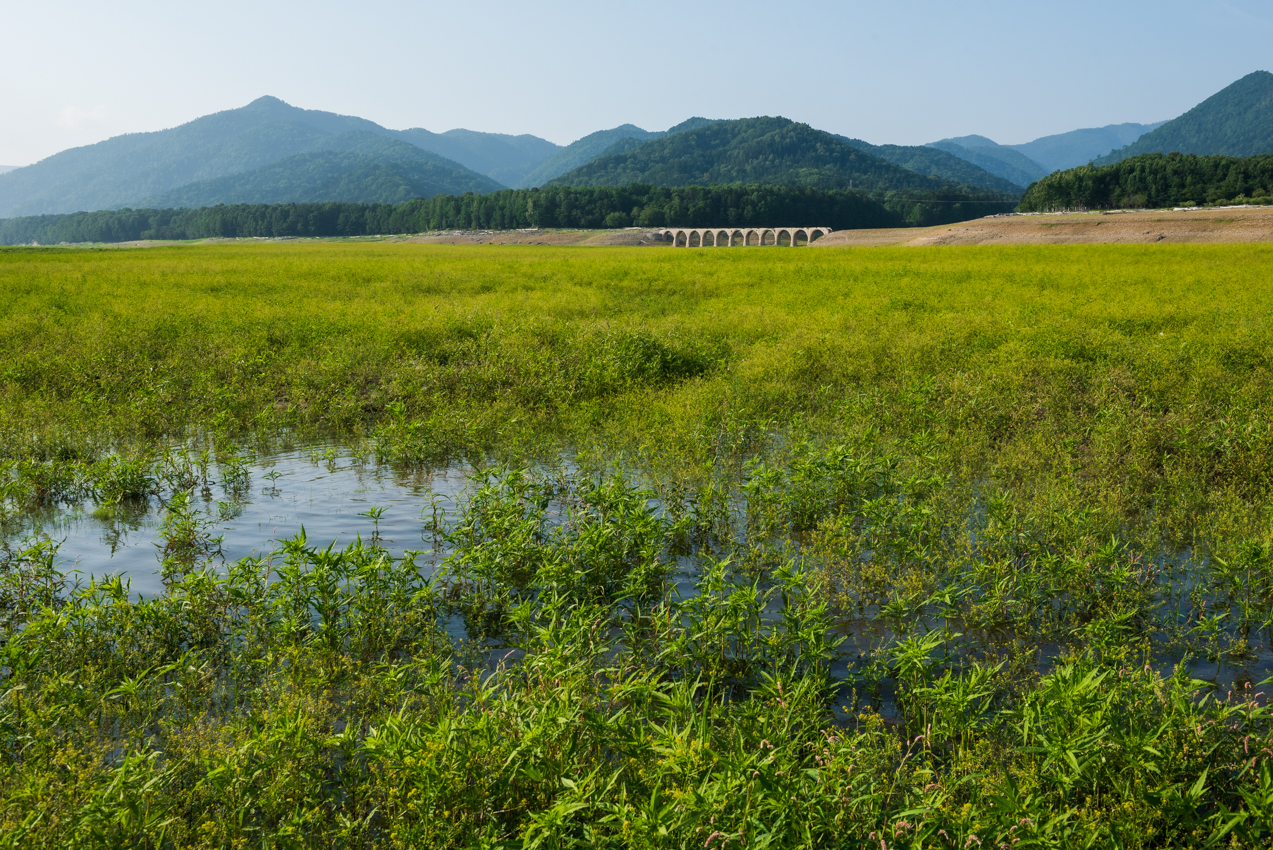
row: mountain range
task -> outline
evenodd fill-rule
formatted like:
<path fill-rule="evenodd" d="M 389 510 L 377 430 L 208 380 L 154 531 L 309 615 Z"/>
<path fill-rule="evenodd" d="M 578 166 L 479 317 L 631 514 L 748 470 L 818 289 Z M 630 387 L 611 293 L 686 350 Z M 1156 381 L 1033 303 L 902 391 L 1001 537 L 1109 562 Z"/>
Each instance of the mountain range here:
<path fill-rule="evenodd" d="M 1054 172 L 1095 161 L 1103 163 L 1154 151 L 1242 156 L 1273 151 L 1273 74 L 1259 71 L 1241 79 L 1173 121 L 1157 124 L 1118 124 L 1049 136 L 1021 145 L 1001 145 L 979 134 L 945 139 L 922 146 L 880 145 L 829 133 L 779 117 L 715 121 L 697 116 L 664 131 L 649 131 L 630 124 L 592 133 L 564 147 L 534 136 L 484 133 L 461 129 L 438 133 L 419 128 L 392 130 L 363 118 L 295 107 L 273 97 L 261 97 L 246 106 L 209 115 L 168 130 L 121 135 L 93 145 L 67 150 L 25 168 L 0 168 L 0 217 L 135 207 L 193 207 L 218 204 L 340 201 L 389 203 L 441 194 L 487 193 L 508 187 L 620 185 L 635 181 L 661 186 L 698 185 L 717 182 L 856 189 L 878 196 L 955 190 L 984 199 L 1019 197 L 1029 185 Z"/>
<path fill-rule="evenodd" d="M 359 133 L 402 142 L 415 153 L 399 146 L 386 162 L 397 162 L 402 155 L 419 164 L 418 154 L 429 154 L 434 164 L 449 169 L 447 179 L 435 185 L 426 182 L 417 186 L 425 196 L 446 191 L 490 191 L 504 184 L 492 173 L 518 179 L 559 147 L 535 136 L 508 136 L 460 130 L 439 134 L 420 129 L 393 131 L 365 119 L 294 107 L 274 97 L 262 97 L 242 108 L 212 114 L 168 130 L 118 136 L 96 144 L 64 151 L 30 166 L 0 175 L 0 217 L 117 208 L 132 205 L 188 186 L 255 171 L 288 158 L 323 152 L 350 152 L 346 134 Z M 303 180 L 302 173 L 283 180 L 293 187 Z M 330 169 L 318 169 L 319 183 L 330 179 Z M 446 154 L 461 155 L 469 165 L 452 160 Z M 363 190 L 361 200 L 380 200 Z M 298 159 L 302 172 L 311 164 Z M 423 179 L 424 171 L 411 179 Z"/>
<path fill-rule="evenodd" d="M 945 151 L 1021 186 L 1027 186 L 1052 172 L 1085 164 L 1115 149 L 1131 143 L 1164 123 L 1153 124 L 1128 123 L 1079 130 L 1043 137 L 1028 143 L 1016 145 L 1001 145 L 984 136 L 976 135 L 945 139 L 930 143 L 930 147 Z"/>

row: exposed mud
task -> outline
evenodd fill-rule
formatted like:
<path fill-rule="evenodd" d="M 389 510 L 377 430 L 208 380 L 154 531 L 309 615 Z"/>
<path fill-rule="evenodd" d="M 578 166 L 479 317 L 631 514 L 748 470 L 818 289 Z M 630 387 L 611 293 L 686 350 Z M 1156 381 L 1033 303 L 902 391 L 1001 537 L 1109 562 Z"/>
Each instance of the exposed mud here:
<path fill-rule="evenodd" d="M 399 240 L 410 243 L 449 244 L 545 245 L 554 246 L 657 246 L 670 247 L 670 243 L 663 241 L 657 232 L 634 229 L 619 230 L 588 230 L 568 231 L 546 230 L 484 231 L 448 231 L 421 234 Z"/>
<path fill-rule="evenodd" d="M 1273 207 L 1253 207 L 1205 210 L 1155 211 L 1050 215 L 1019 215 L 981 219 L 936 227 L 837 231 L 813 244 L 820 247 L 887 246 L 1073 244 L 1117 244 L 1261 242 L 1273 240 Z"/>

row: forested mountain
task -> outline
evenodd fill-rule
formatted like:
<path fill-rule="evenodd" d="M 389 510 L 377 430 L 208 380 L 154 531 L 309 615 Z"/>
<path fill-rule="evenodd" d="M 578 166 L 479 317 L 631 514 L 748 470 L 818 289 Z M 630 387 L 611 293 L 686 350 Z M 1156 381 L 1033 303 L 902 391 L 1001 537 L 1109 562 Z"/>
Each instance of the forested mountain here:
<path fill-rule="evenodd" d="M 0 166 L 0 174 L 15 170 L 18 166 Z"/>
<path fill-rule="evenodd" d="M 1179 117 L 1162 125 L 1134 142 L 1095 161 L 1094 165 L 1105 165 L 1142 154 L 1176 152 L 1201 155 L 1221 155 L 1241 157 L 1273 152 L 1273 73 L 1257 71 L 1237 81 Z"/>
<path fill-rule="evenodd" d="M 1025 186 L 994 174 L 966 160 L 945 151 L 925 146 L 871 145 L 864 141 L 836 135 L 838 139 L 857 148 L 901 167 L 924 175 L 986 189 L 1007 195 L 1024 193 Z"/>
<path fill-rule="evenodd" d="M 500 168 L 533 167 L 534 156 L 547 157 L 557 146 L 529 137 L 503 137 L 490 134 L 432 134 L 422 130 L 392 131 L 364 119 L 293 107 L 273 97 L 263 97 L 244 107 L 207 116 L 168 130 L 119 136 L 94 145 L 67 150 L 28 167 L 0 175 L 0 217 L 36 213 L 99 209 L 123 206 L 192 183 L 250 171 L 291 156 L 324 150 L 327 139 L 351 132 L 364 132 L 417 145 L 449 143 L 452 151 L 462 149 L 471 161 Z"/>
<path fill-rule="evenodd" d="M 517 188 L 530 188 L 542 185 L 566 172 L 590 162 L 618 141 L 629 138 L 644 141 L 659 137 L 663 134 L 650 132 L 631 124 L 625 124 L 615 128 L 594 132 L 558 150 L 513 185 Z"/>
<path fill-rule="evenodd" d="M 824 190 L 854 188 L 876 197 L 913 198 L 929 193 L 955 190 L 970 199 L 991 200 L 989 193 L 919 174 L 895 165 L 851 145 L 830 134 L 783 118 L 764 117 L 716 122 L 657 140 L 649 141 L 628 152 L 602 158 L 559 177 L 549 185 L 588 186 L 621 186 L 638 183 L 666 186 L 730 184 L 765 184 L 802 186 Z M 959 203 L 953 198 L 943 202 Z"/>
<path fill-rule="evenodd" d="M 1173 153 L 1169 154 L 1144 154 L 1104 166 L 1085 166 L 1055 173 L 1032 185 L 1022 200 L 1020 210 L 1026 212 L 1094 209 L 1159 208 L 1214 203 L 1273 203 L 1273 153 L 1244 158 L 1218 156 L 1202 156 Z"/>
<path fill-rule="evenodd" d="M 333 136 L 321 143 L 324 150 L 290 156 L 251 171 L 193 183 L 144 199 L 137 205 L 152 208 L 190 208 L 228 204 L 266 204 L 298 202 L 400 203 L 416 198 L 426 198 L 445 193 L 490 192 L 504 188 L 494 180 L 461 167 L 457 163 L 398 140 L 360 131 Z"/>
<path fill-rule="evenodd" d="M 518 188 L 530 188 L 540 186 L 561 175 L 603 156 L 630 150 L 643 142 L 656 139 L 711 123 L 709 119 L 694 117 L 665 131 L 650 132 L 631 124 L 625 124 L 615 128 L 596 132 L 582 138 L 560 149 L 514 186 Z"/>
<path fill-rule="evenodd" d="M 991 140 L 980 136 L 968 136 L 957 139 L 949 139 L 931 143 L 928 147 L 948 153 L 1023 187 L 1027 186 L 1047 173 L 1046 169 L 1019 152 L 1005 146 L 998 145 Z"/>

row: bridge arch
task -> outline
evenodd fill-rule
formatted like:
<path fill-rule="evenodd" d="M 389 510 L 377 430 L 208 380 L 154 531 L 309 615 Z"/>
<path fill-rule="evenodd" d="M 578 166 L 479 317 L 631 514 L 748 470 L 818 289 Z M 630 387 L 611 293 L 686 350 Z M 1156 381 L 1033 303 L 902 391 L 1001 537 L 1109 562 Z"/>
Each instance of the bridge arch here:
<path fill-rule="evenodd" d="M 703 228 L 665 228 L 658 231 L 659 237 L 671 243 L 675 247 L 719 247 L 781 245 L 796 247 L 802 238 L 806 246 L 832 233 L 833 228 L 800 226 L 796 227 Z"/>

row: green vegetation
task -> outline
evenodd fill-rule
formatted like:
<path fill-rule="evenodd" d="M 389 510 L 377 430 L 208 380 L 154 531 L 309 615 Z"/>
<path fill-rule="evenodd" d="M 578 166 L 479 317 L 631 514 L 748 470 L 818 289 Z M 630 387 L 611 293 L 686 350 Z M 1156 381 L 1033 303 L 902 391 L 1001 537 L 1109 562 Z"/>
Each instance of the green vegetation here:
<path fill-rule="evenodd" d="M 1177 153 L 1242 157 L 1273 153 L 1273 74 L 1266 71 L 1257 71 L 1235 82 L 1176 119 L 1169 121 L 1126 146 L 1094 161 L 1094 165 L 1106 165 L 1147 153 Z"/>
<path fill-rule="evenodd" d="M 115 580 L 72 588 L 48 541 L 10 537 L 0 567 L 0 840 L 4 846 L 820 847 L 1267 847 L 1273 835 L 1273 716 L 1258 681 L 1268 674 L 1273 597 L 1273 327 L 1269 246 L 1135 246 L 684 252 L 318 244 L 166 248 L 143 251 L 0 250 L 0 501 L 7 530 L 59 505 L 163 499 L 166 593 L 141 601 Z M 279 439 L 340 441 L 354 457 L 410 466 L 466 457 L 481 467 L 460 513 L 446 518 L 421 505 L 436 554 L 390 558 L 375 538 L 335 552 L 293 539 L 270 556 L 222 566 L 199 523 L 200 506 L 243 498 L 245 454 Z"/>
<path fill-rule="evenodd" d="M 975 202 L 1016 201 L 1016 190 L 1007 195 L 985 191 L 916 173 L 863 150 L 841 138 L 786 119 L 769 117 L 715 122 L 657 140 L 648 141 L 627 152 L 601 158 L 557 178 L 548 185 L 585 186 L 621 186 L 637 182 L 660 186 L 678 186 L 740 183 L 801 186 L 825 190 L 857 188 L 884 202 L 890 199 L 938 198 L 949 192 Z"/>
<path fill-rule="evenodd" d="M 1050 175 L 1029 188 L 1018 209 L 1027 212 L 1063 210 L 1153 208 L 1215 204 L 1273 203 L 1273 154 L 1244 158 L 1172 154 L 1145 154 L 1105 166 L 1085 166 Z"/>
<path fill-rule="evenodd" d="M 415 233 L 446 229 L 597 228 L 680 226 L 771 226 L 775 221 L 814 222 L 837 229 L 892 227 L 946 223 L 1010 210 L 1011 205 L 965 197 L 957 193 L 937 193 L 931 199 L 896 199 L 880 204 L 855 191 L 824 191 L 795 187 L 724 186 L 664 188 L 636 185 L 620 189 L 605 187 L 508 190 L 481 195 L 441 196 L 394 205 L 333 203 L 217 206 L 193 210 L 127 210 L 0 220 L 0 244 L 44 244 L 225 237 L 325 237 Z"/>

